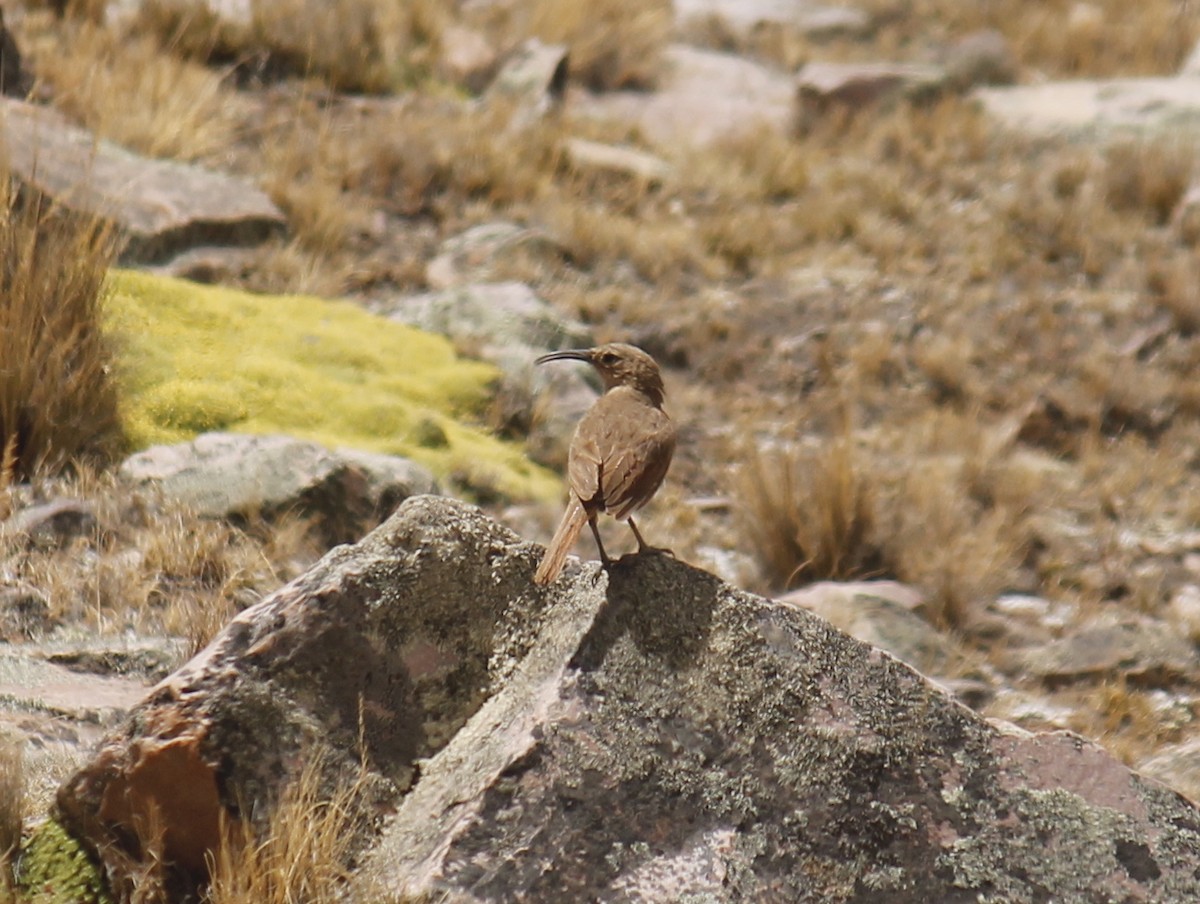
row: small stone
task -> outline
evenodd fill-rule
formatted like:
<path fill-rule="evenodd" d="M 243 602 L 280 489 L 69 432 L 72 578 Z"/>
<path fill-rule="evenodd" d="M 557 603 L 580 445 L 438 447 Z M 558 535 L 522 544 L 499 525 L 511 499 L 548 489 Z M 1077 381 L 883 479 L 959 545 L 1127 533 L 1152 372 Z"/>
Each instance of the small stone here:
<path fill-rule="evenodd" d="M 1161 781 L 1190 799 L 1200 801 L 1200 737 L 1193 737 L 1184 742 L 1166 747 L 1160 750 L 1151 757 L 1139 763 L 1137 767 L 1140 772 Z"/>
<path fill-rule="evenodd" d="M 951 46 L 945 56 L 944 65 L 950 80 L 959 90 L 981 85 L 1002 85 L 1014 83 L 1017 76 L 1017 63 L 1010 44 L 1003 34 L 993 29 L 984 29 L 965 35 Z"/>
<path fill-rule="evenodd" d="M 853 6 L 831 6 L 809 0 L 675 0 L 676 17 L 683 29 L 703 29 L 714 19 L 727 33 L 743 41 L 762 28 L 790 29 L 815 40 L 844 36 L 860 36 L 870 29 L 871 19 L 865 11 Z"/>
<path fill-rule="evenodd" d="M 906 585 L 891 581 L 865 582 L 818 582 L 778 598 L 781 603 L 801 607 L 822 617 L 835 627 L 890 654 L 927 674 L 942 674 L 958 658 L 954 645 L 916 612 L 925 602 L 919 593 Z"/>
<path fill-rule="evenodd" d="M 1106 140 L 1165 134 L 1178 138 L 1200 134 L 1200 95 L 1195 78 L 1148 77 L 1144 78 L 1080 79 L 1049 82 L 1043 84 L 980 88 L 971 94 L 991 117 L 1002 126 L 1027 136 L 1038 137 L 1061 135 L 1091 137 Z"/>
<path fill-rule="evenodd" d="M 586 368 L 538 368 L 534 359 L 550 350 L 592 345 L 589 331 L 581 324 L 563 316 L 524 283 L 509 282 L 460 285 L 445 291 L 391 300 L 375 306 L 378 312 L 394 320 L 449 337 L 459 350 L 497 366 L 503 374 L 493 407 L 494 419 L 509 431 L 529 433 L 528 446 L 531 457 L 542 464 L 557 466 L 565 462 L 566 450 L 576 422 L 597 396 Z"/>
<path fill-rule="evenodd" d="M 664 52 L 664 67 L 654 91 L 616 91 L 595 95 L 582 92 L 571 96 L 572 109 L 581 115 L 603 120 L 612 120 L 637 126 L 649 141 L 663 145 L 706 146 L 723 139 L 754 134 L 765 127 L 785 134 L 791 124 L 795 94 L 793 79 L 787 74 L 743 57 L 673 43 Z"/>
<path fill-rule="evenodd" d="M 509 222 L 497 221 L 477 225 L 444 241 L 426 268 L 426 281 L 432 289 L 441 290 L 463 285 L 492 281 L 496 268 L 515 254 L 526 255 L 539 261 L 556 262 L 563 258 L 566 250 L 545 233 Z"/>
<path fill-rule="evenodd" d="M 260 515 L 268 519 L 292 512 L 313 516 L 325 539 L 331 543 L 349 542 L 371 527 L 398 503 L 408 487 L 425 490 L 434 484 L 432 476 L 403 459 L 397 462 L 391 479 L 373 457 L 353 452 L 347 456 L 314 443 L 283 436 L 263 436 L 206 432 L 189 443 L 153 447 L 128 458 L 118 470 L 122 478 L 136 485 L 157 487 L 166 496 L 181 502 L 203 517 L 232 518 Z"/>
<path fill-rule="evenodd" d="M 797 78 L 797 97 L 799 124 L 803 127 L 809 124 L 815 116 L 823 115 L 834 109 L 857 111 L 890 98 L 930 96 L 949 84 L 946 72 L 936 66 L 901 63 L 834 63 L 814 62 L 804 66 Z"/>
<path fill-rule="evenodd" d="M 482 91 L 493 76 L 498 60 L 497 52 L 484 35 L 478 31 L 456 24 L 451 24 L 442 30 L 439 41 L 440 47 L 439 67 L 444 78 L 462 85 L 475 94 Z"/>
<path fill-rule="evenodd" d="M 51 630 L 54 626 L 47 597 L 35 588 L 24 586 L 0 587 L 0 640 L 9 643 L 16 643 L 36 639 Z"/>
<path fill-rule="evenodd" d="M 1131 678 L 1155 677 L 1168 678 L 1192 674 L 1197 666 L 1197 658 L 1191 643 L 1180 636 L 1178 631 L 1164 623 L 1148 619 L 1140 619 L 1090 627 L 1025 653 L 1018 659 L 1024 671 L 1052 683 L 1119 674 Z"/>
<path fill-rule="evenodd" d="M 1167 614 L 1170 621 L 1181 629 L 1188 638 L 1195 642 L 1200 641 L 1200 586 L 1193 584 L 1188 584 L 1177 589 L 1173 594 L 1169 604 Z"/>
<path fill-rule="evenodd" d="M 160 261 L 195 245 L 256 245 L 284 231 L 287 222 L 283 213 L 260 188 L 242 178 L 179 162 L 142 157 L 75 126 L 55 110 L 8 98 L 0 98 L 0 138 L 7 149 L 6 161 L 16 179 L 39 190 L 68 208 L 110 220 L 127 239 L 122 259 L 131 263 Z"/>
<path fill-rule="evenodd" d="M 1193 48 L 1183 63 L 1178 74 L 1184 77 L 1195 77 L 1200 76 L 1200 41 Z"/>
<path fill-rule="evenodd" d="M 578 138 L 568 138 L 565 145 L 568 158 L 575 169 L 603 171 L 633 177 L 647 184 L 657 184 L 666 180 L 671 174 L 671 166 L 660 157 L 632 148 L 606 144 Z"/>
<path fill-rule="evenodd" d="M 491 99 L 503 99 L 515 101 L 523 107 L 538 113 L 546 113 L 558 108 L 561 104 L 565 93 L 569 68 L 568 50 L 565 45 L 548 45 L 531 37 L 511 53 L 488 88 L 486 96 Z"/>
<path fill-rule="evenodd" d="M 1193 247 L 1200 245 L 1200 182 L 1190 186 L 1178 202 L 1171 218 L 1171 226 L 1180 242 L 1188 246 Z"/>
<path fill-rule="evenodd" d="M 73 499 L 57 499 L 50 502 L 23 509 L 2 524 L 4 533 L 24 535 L 30 545 L 40 548 L 61 548 L 77 538 L 94 534 L 97 528 L 97 521 L 94 508 L 88 501 Z"/>

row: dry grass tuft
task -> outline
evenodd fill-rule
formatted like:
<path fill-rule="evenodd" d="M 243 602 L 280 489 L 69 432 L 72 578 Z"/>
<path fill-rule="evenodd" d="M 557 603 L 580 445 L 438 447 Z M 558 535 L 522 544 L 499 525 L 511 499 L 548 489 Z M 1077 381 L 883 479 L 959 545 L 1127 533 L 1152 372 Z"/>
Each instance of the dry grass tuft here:
<path fill-rule="evenodd" d="M 537 0 L 519 12 L 508 10 L 512 18 L 505 24 L 510 44 L 517 44 L 521 37 L 533 35 L 548 43 L 563 44 L 569 48 L 571 76 L 593 90 L 648 88 L 654 85 L 662 64 L 662 52 L 670 38 L 673 19 L 672 4 L 667 0 L 631 4 L 622 0 Z"/>
<path fill-rule="evenodd" d="M 222 21 L 200 5 L 168 0 L 156 0 L 143 6 L 130 28 L 154 35 L 161 45 L 179 54 L 205 62 L 231 64 L 251 76 L 303 76 L 317 79 L 332 90 L 375 94 L 391 92 L 426 78 L 434 65 L 449 12 L 439 0 L 408 0 L 402 4 L 378 0 L 281 0 L 253 4 L 249 22 Z"/>
<path fill-rule="evenodd" d="M 345 900 L 345 887 L 352 876 L 347 864 L 354 835 L 353 804 L 364 788 L 366 772 L 361 773 L 358 781 L 329 795 L 322 789 L 322 763 L 314 758 L 307 761 L 298 777 L 286 788 L 262 837 L 244 824 L 224 824 L 222 845 L 209 863 L 213 882 L 203 900 L 208 904 L 335 904 Z"/>
<path fill-rule="evenodd" d="M 18 743 L 0 735 L 0 900 L 9 901 L 15 896 L 14 858 L 20 847 L 24 814 L 25 798 L 23 757 L 21 748 Z"/>
<path fill-rule="evenodd" d="M 1154 141 L 1150 142 L 1128 142 L 1115 145 L 1106 152 L 1105 193 L 1108 203 L 1118 211 L 1142 211 L 1153 225 L 1162 225 L 1168 221 L 1189 185 L 1195 168 L 1196 144 L 1187 142 Z"/>
<path fill-rule="evenodd" d="M 792 586 L 799 582 L 827 579 L 840 580 L 877 574 L 882 563 L 876 529 L 876 486 L 850 436 L 844 434 L 827 444 L 753 453 L 738 475 L 747 533 L 770 579 L 778 585 Z"/>
<path fill-rule="evenodd" d="M 204 647 L 232 616 L 308 567 L 325 551 L 306 520 L 298 517 L 284 518 L 271 523 L 255 522 L 240 528 L 221 521 L 199 518 L 181 506 L 127 488 L 110 475 L 96 475 L 83 468 L 68 480 L 36 478 L 32 488 L 37 499 L 70 498 L 89 500 L 96 517 L 95 531 L 71 539 L 61 548 L 30 547 L 21 537 L 0 536 L 0 560 L 5 560 L 9 579 L 39 590 L 50 602 L 51 618 L 71 623 L 85 623 L 100 635 L 133 631 L 186 638 L 191 654 Z"/>
<path fill-rule="evenodd" d="M 55 106 L 99 135 L 123 146 L 151 156 L 201 161 L 219 157 L 234 141 L 237 125 L 238 97 L 227 88 L 224 74 L 162 51 L 157 41 L 147 36 L 123 36 L 106 27 L 84 22 L 48 27 L 31 55 L 34 72 L 52 90 Z"/>
<path fill-rule="evenodd" d="M 873 46 L 897 57 L 917 52 L 931 40 L 945 40 L 984 28 L 997 30 L 1008 39 L 1020 65 L 1049 78 L 1173 74 L 1200 35 L 1200 23 L 1188 3 L 1177 0 L 1145 0 L 1134 8 L 1118 0 L 1095 0 L 1083 3 L 1072 0 L 1050 0 L 1032 5 L 1024 0 L 992 0 L 986 3 L 962 3 L 957 0 L 923 0 L 918 9 L 908 0 L 864 0 L 858 5 L 870 11 L 879 28 Z"/>
<path fill-rule="evenodd" d="M 112 358 L 108 343 L 101 333 L 100 310 L 105 272 L 115 256 L 116 244 L 111 229 L 100 222 L 69 214 L 33 193 L 19 193 L 8 177 L 0 174 L 0 201 L 7 212 L 0 226 L 0 447 L 5 473 L 26 479 L 42 469 L 59 469 L 75 459 L 105 460 L 120 443 L 116 388 L 111 374 Z"/>
<path fill-rule="evenodd" d="M 401 3 L 372 0 L 285 0 L 257 5 L 254 29 L 257 41 L 291 70 L 316 76 L 335 90 L 383 93 L 424 78 L 434 62 L 446 14 L 439 0 L 411 0 Z"/>
<path fill-rule="evenodd" d="M 972 499 L 964 482 L 961 461 L 919 463 L 902 479 L 897 495 L 888 505 L 885 547 L 891 572 L 899 579 L 922 589 L 927 596 L 927 610 L 932 620 L 941 627 L 960 628 L 967 626 L 979 608 L 1013 581 L 1019 543 L 1012 516 L 1004 509 L 983 507 Z"/>

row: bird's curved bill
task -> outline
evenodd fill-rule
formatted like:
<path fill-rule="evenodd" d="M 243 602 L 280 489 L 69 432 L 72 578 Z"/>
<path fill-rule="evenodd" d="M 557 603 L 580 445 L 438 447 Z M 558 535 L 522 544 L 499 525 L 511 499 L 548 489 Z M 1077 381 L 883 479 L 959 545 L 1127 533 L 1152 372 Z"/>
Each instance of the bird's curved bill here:
<path fill-rule="evenodd" d="M 550 361 L 563 360 L 578 360 L 587 362 L 591 361 L 592 349 L 572 349 L 557 351 L 539 357 L 534 361 L 537 366 Z"/>

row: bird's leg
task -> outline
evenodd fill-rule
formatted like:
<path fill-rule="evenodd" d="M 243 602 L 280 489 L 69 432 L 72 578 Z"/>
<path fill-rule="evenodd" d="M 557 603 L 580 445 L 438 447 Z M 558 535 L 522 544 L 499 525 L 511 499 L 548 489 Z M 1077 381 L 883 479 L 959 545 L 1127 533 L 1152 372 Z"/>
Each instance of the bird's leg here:
<path fill-rule="evenodd" d="M 638 544 L 638 554 L 649 552 L 670 554 L 674 558 L 673 550 L 657 547 L 653 547 L 647 544 L 638 529 L 631 516 L 627 521 L 634 534 Z"/>
<path fill-rule="evenodd" d="M 597 520 L 594 514 L 589 519 L 589 525 L 595 538 L 598 548 L 602 564 L 606 567 L 610 565 L 611 561 L 605 551 L 597 525 Z"/>

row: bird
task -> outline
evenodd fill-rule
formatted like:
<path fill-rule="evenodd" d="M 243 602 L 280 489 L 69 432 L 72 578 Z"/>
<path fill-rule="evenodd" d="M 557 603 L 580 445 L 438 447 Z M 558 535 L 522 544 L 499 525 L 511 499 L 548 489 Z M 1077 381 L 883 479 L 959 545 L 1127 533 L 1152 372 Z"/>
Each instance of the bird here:
<path fill-rule="evenodd" d="M 586 522 L 591 528 L 604 566 L 611 564 L 595 522 L 601 512 L 628 523 L 638 543 L 638 552 L 660 551 L 646 543 L 631 516 L 654 496 L 667 474 L 676 446 L 676 427 L 663 409 L 664 387 L 659 367 L 647 352 L 626 343 L 608 343 L 591 348 L 556 351 L 535 359 L 538 365 L 563 359 L 588 362 L 600 375 L 605 391 L 579 421 L 569 447 L 567 473 L 569 496 L 567 507 L 533 579 L 538 586 L 552 583 L 562 571 L 566 557 Z"/>

